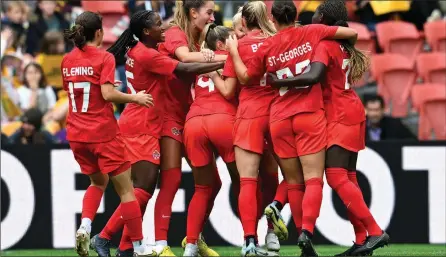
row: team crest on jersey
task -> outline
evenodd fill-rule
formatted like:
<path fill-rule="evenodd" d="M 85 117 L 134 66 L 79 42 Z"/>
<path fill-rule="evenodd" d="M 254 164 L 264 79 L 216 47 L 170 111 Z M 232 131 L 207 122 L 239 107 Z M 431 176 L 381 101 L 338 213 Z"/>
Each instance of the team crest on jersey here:
<path fill-rule="evenodd" d="M 175 127 L 174 126 L 171 130 L 171 131 L 174 135 L 179 136 L 181 133 L 179 129 Z"/>
<path fill-rule="evenodd" d="M 160 152 L 157 150 L 156 149 L 153 153 L 153 155 L 152 155 L 155 160 L 161 159 L 160 158 Z"/>

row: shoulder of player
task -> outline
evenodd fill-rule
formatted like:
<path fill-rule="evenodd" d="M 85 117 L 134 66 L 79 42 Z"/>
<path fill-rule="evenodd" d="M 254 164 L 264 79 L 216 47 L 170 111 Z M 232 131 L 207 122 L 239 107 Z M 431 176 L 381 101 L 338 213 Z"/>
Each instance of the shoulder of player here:
<path fill-rule="evenodd" d="M 185 35 L 185 33 L 179 26 L 175 25 L 171 25 L 165 32 L 166 36 L 166 40 L 168 37 L 167 38 L 168 33 L 170 35 L 176 34 L 174 35 Z"/>

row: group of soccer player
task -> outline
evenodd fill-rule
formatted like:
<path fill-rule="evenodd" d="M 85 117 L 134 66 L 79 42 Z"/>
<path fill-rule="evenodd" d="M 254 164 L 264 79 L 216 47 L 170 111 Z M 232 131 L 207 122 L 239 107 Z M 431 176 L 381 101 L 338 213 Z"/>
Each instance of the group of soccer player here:
<path fill-rule="evenodd" d="M 188 208 L 186 237 L 183 241 L 184 256 L 219 256 L 204 241 L 201 232 L 210 214 L 221 183 L 215 160 L 217 154 L 222 157 L 229 171 L 234 195 L 238 196 L 238 213 L 245 233 L 241 256 L 278 256 L 280 241 L 288 238 L 288 230 L 279 212 L 289 202 L 303 256 L 318 256 L 311 241 L 321 206 L 324 170 L 329 185 L 339 195 L 346 207 L 356 235 L 355 244 L 340 256 L 371 255 L 375 249 L 388 244 L 389 236 L 377 224 L 365 203 L 356 178 L 357 153 L 364 148 L 365 113 L 359 98 L 350 88 L 351 83 L 359 79 L 367 68 L 367 57 L 353 46 L 358 34 L 348 27 L 346 9 L 343 0 L 327 0 L 319 6 L 313 18 L 313 25 L 299 26 L 295 24 L 297 11 L 293 1 L 274 1 L 270 16 L 263 1 L 250 1 L 241 8 L 234 18 L 234 29 L 213 25 L 214 2 L 201 0 L 177 0 L 174 19 L 169 28 L 164 28 L 159 14 L 152 11 L 139 11 L 132 16 L 129 27 L 107 51 L 99 49 L 103 39 L 102 18 L 96 13 L 84 12 L 77 18 L 73 27 L 65 32 L 67 39 L 73 40 L 76 47 L 63 58 L 62 67 L 64 87 L 69 93 L 71 106 L 67 121 L 67 139 L 82 172 L 90 177 L 91 183 L 84 196 L 81 223 L 76 235 L 76 251 L 81 256 L 88 256 L 90 245 L 102 257 L 110 256 L 111 240 L 114 234 L 123 230 L 116 256 L 174 256 L 167 243 L 172 204 L 180 183 L 182 156 L 186 157 L 192 169 L 196 189 Z M 91 226 L 110 178 L 122 202 L 101 232 L 90 240 Z M 155 247 L 150 246 L 143 240 L 142 219 L 147 205 L 158 183 L 160 189 L 155 205 Z M 114 89 L 120 82 L 115 80 L 115 57 L 126 59 L 127 94 Z M 257 235 L 258 222 L 263 213 L 268 217 L 266 250 L 259 246 Z M 118 123 L 114 117 L 112 102 L 127 103 Z M 284 181 L 278 185 L 278 165 L 283 173 Z"/>

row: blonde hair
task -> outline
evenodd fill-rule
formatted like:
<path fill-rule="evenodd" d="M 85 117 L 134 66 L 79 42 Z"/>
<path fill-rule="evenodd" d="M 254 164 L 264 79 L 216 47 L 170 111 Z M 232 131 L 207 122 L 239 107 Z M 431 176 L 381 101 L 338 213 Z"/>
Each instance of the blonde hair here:
<path fill-rule="evenodd" d="M 229 36 L 233 29 L 223 26 L 217 26 L 214 24 L 207 24 L 203 30 L 200 36 L 201 48 L 209 49 L 215 51 L 217 50 L 217 42 L 220 41 L 225 42 L 225 40 L 230 37 Z"/>
<path fill-rule="evenodd" d="M 239 7 L 237 13 L 234 15 L 232 20 L 233 28 L 235 28 L 235 24 L 241 22 L 242 16 L 242 11 L 243 7 Z"/>
<path fill-rule="evenodd" d="M 175 8 L 174 17 L 170 24 L 173 26 L 177 26 L 186 34 L 188 42 L 188 47 L 190 51 L 198 51 L 198 50 L 195 44 L 195 41 L 190 24 L 189 13 L 192 8 L 197 9 L 197 10 L 205 4 L 204 0 L 185 0 L 181 1 L 176 1 Z"/>
<path fill-rule="evenodd" d="M 248 29 L 259 28 L 263 33 L 267 37 L 273 36 L 276 32 L 274 27 L 269 21 L 267 11 L 267 7 L 263 1 L 250 1 L 243 6 L 242 11 L 242 17 L 246 19 L 246 24 Z"/>

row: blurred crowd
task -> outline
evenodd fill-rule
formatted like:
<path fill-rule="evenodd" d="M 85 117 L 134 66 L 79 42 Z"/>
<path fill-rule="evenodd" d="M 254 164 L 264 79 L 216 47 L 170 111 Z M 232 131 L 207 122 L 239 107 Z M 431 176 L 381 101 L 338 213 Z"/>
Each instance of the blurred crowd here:
<path fill-rule="evenodd" d="M 63 32 L 83 10 L 82 1 L 44 1 L 40 0 L 14 1 L 1 1 L 1 114 L 2 144 L 19 144 L 66 143 L 64 124 L 68 108 L 67 95 L 62 88 L 60 65 L 63 55 L 74 47 L 63 39 Z M 380 6 L 375 4 L 379 1 L 358 0 L 346 2 L 352 20 L 365 24 L 373 32 L 377 23 L 391 19 L 404 20 L 415 24 L 421 32 L 426 21 L 443 19 L 446 9 L 446 1 L 395 1 L 395 6 Z M 368 139 L 372 141 L 400 138 L 416 138 L 413 130 L 408 129 L 399 121 L 386 122 L 388 128 L 375 130 L 372 124 L 383 124 L 386 118 L 384 103 L 380 97 L 371 93 L 365 101 L 370 127 L 375 131 L 368 133 Z M 176 1 L 144 1 L 129 0 L 121 1 L 126 11 L 110 31 L 117 36 L 128 27 L 129 15 L 142 9 L 158 11 L 166 23 L 172 18 Z M 231 26 L 232 17 L 244 1 L 216 1 L 216 23 Z M 303 24 L 311 24 L 311 18 L 321 1 L 295 1 L 300 12 L 299 21 Z M 122 90 L 125 90 L 125 79 L 124 60 L 117 60 L 117 78 L 124 82 Z M 124 106 L 116 106 L 116 117 L 122 110 Z"/>

